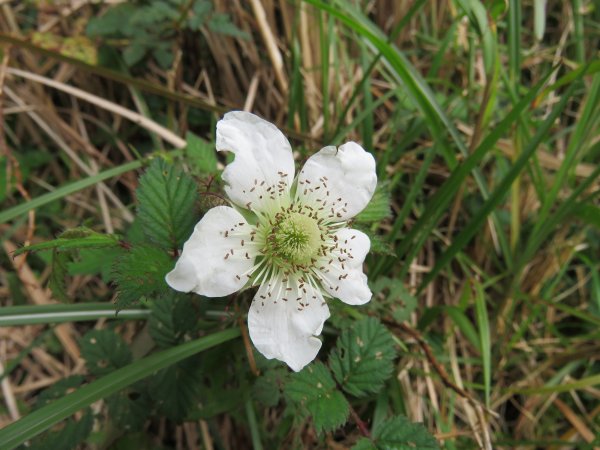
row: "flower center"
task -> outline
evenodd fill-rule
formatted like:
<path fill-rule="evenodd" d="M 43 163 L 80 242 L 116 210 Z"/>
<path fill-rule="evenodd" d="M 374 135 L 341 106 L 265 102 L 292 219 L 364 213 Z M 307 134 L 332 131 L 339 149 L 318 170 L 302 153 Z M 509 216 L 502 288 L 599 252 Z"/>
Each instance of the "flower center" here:
<path fill-rule="evenodd" d="M 269 238 L 274 253 L 288 260 L 289 263 L 296 265 L 306 265 L 316 256 L 322 242 L 322 236 L 321 231 L 315 219 L 299 212 L 290 212 L 288 213 L 282 213 L 277 217 Z"/>

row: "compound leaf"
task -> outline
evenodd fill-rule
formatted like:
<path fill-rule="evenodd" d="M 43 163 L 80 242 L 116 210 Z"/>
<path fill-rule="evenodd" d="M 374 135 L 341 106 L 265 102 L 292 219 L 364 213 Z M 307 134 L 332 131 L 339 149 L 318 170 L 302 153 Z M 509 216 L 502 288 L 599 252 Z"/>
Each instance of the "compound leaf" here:
<path fill-rule="evenodd" d="M 128 253 L 118 259 L 113 269 L 111 277 L 117 285 L 117 296 L 116 303 L 119 308 L 123 308 L 137 302 L 142 298 L 159 294 L 168 290 L 164 277 L 173 266 L 173 262 L 170 256 L 162 249 L 147 245 L 134 246 Z"/>
<path fill-rule="evenodd" d="M 214 174 L 217 170 L 217 158 L 214 145 L 188 131 L 186 138 L 187 144 L 185 148 L 185 152 L 192 168 L 194 174 Z"/>
<path fill-rule="evenodd" d="M 197 322 L 197 314 L 190 299 L 187 295 L 180 294 L 173 291 L 168 291 L 165 295 L 161 296 L 152 303 L 151 308 L 153 313 L 149 323 L 150 327 L 149 332 L 154 341 L 159 347 L 168 348 L 190 339 L 190 334 L 194 329 Z"/>
<path fill-rule="evenodd" d="M 336 348 L 330 353 L 329 364 L 337 381 L 346 392 L 357 397 L 363 396 L 369 393 L 375 393 L 381 389 L 386 379 L 393 373 L 393 360 L 396 354 L 394 343 L 391 333 L 376 318 L 370 317 L 355 323 L 350 329 L 345 329 L 341 334 L 336 344 Z"/>
<path fill-rule="evenodd" d="M 182 247 L 184 241 L 189 237 L 198 218 L 196 208 L 198 197 L 195 181 L 188 175 L 161 159 L 157 158 L 152 163 L 147 171 L 140 179 L 140 183 L 136 192 L 139 203 L 138 210 L 138 218 L 147 237 L 158 245 L 167 248 L 176 249 Z"/>
<path fill-rule="evenodd" d="M 132 356 L 129 348 L 119 335 L 111 330 L 92 330 L 83 337 L 81 344 L 82 357 L 85 359 L 88 370 L 93 374 L 97 376 L 102 376 L 110 373 L 128 364 L 132 361 Z"/>
<path fill-rule="evenodd" d="M 436 440 L 421 423 L 411 423 L 408 418 L 402 416 L 395 416 L 380 423 L 372 432 L 372 438 L 362 438 L 351 450 L 439 450 L 439 446 Z"/>
<path fill-rule="evenodd" d="M 374 222 L 379 221 L 391 216 L 391 210 L 390 206 L 391 198 L 389 189 L 386 183 L 378 185 L 368 205 L 355 217 L 355 221 L 360 222 Z"/>
<path fill-rule="evenodd" d="M 285 387 L 285 393 L 292 402 L 303 405 L 312 417 L 317 432 L 334 430 L 346 422 L 349 412 L 349 405 L 345 397 L 337 388 L 335 382 L 326 366 L 318 361 L 310 365 L 300 372 L 293 374 Z"/>

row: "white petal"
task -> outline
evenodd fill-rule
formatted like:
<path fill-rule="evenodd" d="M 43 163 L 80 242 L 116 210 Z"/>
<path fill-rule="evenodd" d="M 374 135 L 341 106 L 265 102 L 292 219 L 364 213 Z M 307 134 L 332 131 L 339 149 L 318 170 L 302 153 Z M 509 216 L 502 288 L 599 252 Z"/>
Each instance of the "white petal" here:
<path fill-rule="evenodd" d="M 329 310 L 319 290 L 309 285 L 300 285 L 296 282 L 273 281 L 269 284 L 261 285 L 251 305 L 248 316 L 248 326 L 251 339 L 257 349 L 268 359 L 276 358 L 288 364 L 294 371 L 298 371 L 314 360 L 321 346 L 321 341 L 315 337 L 321 333 L 324 323 L 329 316 Z"/>
<path fill-rule="evenodd" d="M 325 147 L 308 159 L 298 177 L 297 196 L 300 200 L 314 205 L 318 202 L 325 207 L 325 211 L 334 210 L 329 213 L 331 218 L 335 220 L 347 220 L 353 217 L 365 208 L 371 199 L 376 188 L 377 178 L 375 170 L 375 161 L 372 155 L 355 142 L 349 142 L 337 148 L 333 146 Z"/>
<path fill-rule="evenodd" d="M 289 188 L 294 176 L 294 161 L 290 143 L 277 127 L 253 114 L 241 111 L 236 111 L 225 114 L 224 118 L 217 123 L 216 142 L 217 151 L 232 151 L 235 155 L 234 161 L 227 166 L 223 172 L 222 177 L 226 184 L 225 190 L 230 199 L 240 207 L 260 211 L 264 211 L 268 202 L 281 196 L 289 196 Z"/>
<path fill-rule="evenodd" d="M 173 289 L 184 292 L 194 291 L 198 294 L 210 297 L 220 297 L 228 295 L 241 289 L 249 279 L 245 274 L 253 267 L 256 251 L 250 241 L 251 228 L 241 214 L 233 208 L 225 206 L 218 206 L 208 211 L 196 226 L 190 238 L 184 244 L 182 253 L 173 270 L 166 275 L 166 281 Z"/>
<path fill-rule="evenodd" d="M 371 299 L 372 295 L 367 283 L 367 278 L 362 269 L 364 260 L 370 248 L 370 241 L 367 235 L 360 231 L 348 228 L 344 228 L 335 233 L 338 247 L 329 258 L 320 260 L 319 266 L 327 268 L 320 272 L 324 289 L 333 296 L 350 305 L 361 305 L 366 303 Z"/>

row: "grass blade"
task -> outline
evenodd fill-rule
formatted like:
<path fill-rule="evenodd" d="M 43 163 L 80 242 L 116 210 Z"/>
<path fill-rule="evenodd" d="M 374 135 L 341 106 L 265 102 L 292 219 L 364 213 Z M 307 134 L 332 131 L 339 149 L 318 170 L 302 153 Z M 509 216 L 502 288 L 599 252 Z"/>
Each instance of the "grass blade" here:
<path fill-rule="evenodd" d="M 150 375 L 156 371 L 169 366 L 186 358 L 230 340 L 237 338 L 240 334 L 239 329 L 235 328 L 218 332 L 210 335 L 152 355 L 134 362 L 103 377 L 33 412 L 0 430 L 0 440 L 3 449 L 12 449 L 30 439 L 81 409 L 126 387 Z"/>

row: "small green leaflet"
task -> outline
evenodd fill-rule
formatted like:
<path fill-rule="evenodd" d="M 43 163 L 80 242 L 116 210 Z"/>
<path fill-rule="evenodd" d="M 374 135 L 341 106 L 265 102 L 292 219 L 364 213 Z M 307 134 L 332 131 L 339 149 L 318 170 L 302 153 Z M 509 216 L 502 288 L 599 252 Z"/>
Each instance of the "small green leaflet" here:
<path fill-rule="evenodd" d="M 198 316 L 188 295 L 178 293 L 172 290 L 170 290 L 151 303 L 152 315 L 149 322 L 149 332 L 152 338 L 157 345 L 162 348 L 168 348 L 189 340 L 198 320 Z"/>
<path fill-rule="evenodd" d="M 158 295 L 169 290 L 164 278 L 168 271 L 172 269 L 174 262 L 170 256 L 162 249 L 146 245 L 135 246 L 127 253 L 118 259 L 112 271 L 111 278 L 118 285 L 116 303 L 119 308 L 123 308 L 137 302 L 143 297 Z"/>
<path fill-rule="evenodd" d="M 190 176 L 161 159 L 157 158 L 152 163 L 146 172 L 140 179 L 139 187 L 136 192 L 139 203 L 138 210 L 138 218 L 147 237 L 161 247 L 172 249 L 179 249 L 190 236 L 194 226 L 198 220 L 197 207 L 198 195 L 195 182 Z"/>
<path fill-rule="evenodd" d="M 372 437 L 359 440 L 351 450 L 439 450 L 439 446 L 436 440 L 421 423 L 411 423 L 405 416 L 396 416 L 384 421 L 372 431 Z"/>
<path fill-rule="evenodd" d="M 329 365 L 337 381 L 346 392 L 355 396 L 360 397 L 370 393 L 376 393 L 382 388 L 385 381 L 393 372 L 393 361 L 396 355 L 394 343 L 391 333 L 376 318 L 370 317 L 355 323 L 350 329 L 343 330 L 336 344 L 336 348 L 330 353 Z"/>
<path fill-rule="evenodd" d="M 192 411 L 202 400 L 200 393 L 200 386 L 202 379 L 200 368 L 199 359 L 196 357 L 187 359 L 160 371 L 149 379 L 149 393 L 153 401 L 158 407 L 158 409 L 170 419 L 176 421 L 181 421 L 185 419 L 190 411 Z"/>
<path fill-rule="evenodd" d="M 374 298 L 378 298 L 378 302 L 372 302 L 373 305 L 381 305 L 387 314 L 390 310 L 392 315 L 396 321 L 401 322 L 408 320 L 411 314 L 415 309 L 417 305 L 417 299 L 406 290 L 402 281 L 398 279 L 384 277 L 380 277 L 371 286 Z"/>
<path fill-rule="evenodd" d="M 349 405 L 343 394 L 336 388 L 336 384 L 326 366 L 318 361 L 308 366 L 300 372 L 291 375 L 291 380 L 285 385 L 285 393 L 292 402 L 303 405 L 312 417 L 317 432 L 334 430 L 346 422 L 349 412 Z"/>
<path fill-rule="evenodd" d="M 105 329 L 106 330 L 92 330 L 83 337 L 80 343 L 82 356 L 85 360 L 89 372 L 97 376 L 107 375 L 115 370 L 125 366 L 132 361 L 131 351 L 125 342 L 114 331 Z"/>
<path fill-rule="evenodd" d="M 116 235 L 98 233 L 86 227 L 78 227 L 73 229 L 67 230 L 60 234 L 58 238 L 53 240 L 20 248 L 13 253 L 16 256 L 26 252 L 30 252 L 46 250 L 71 250 L 87 248 L 118 247 L 120 244 L 120 238 Z"/>
<path fill-rule="evenodd" d="M 217 158 L 214 144 L 202 139 L 190 132 L 188 132 L 186 136 L 187 145 L 184 150 L 191 167 L 194 174 L 201 175 L 213 174 L 217 172 Z"/>
<path fill-rule="evenodd" d="M 355 221 L 364 223 L 365 222 L 374 222 L 379 221 L 391 216 L 390 199 L 390 192 L 387 183 L 379 183 L 369 204 L 355 217 Z"/>

